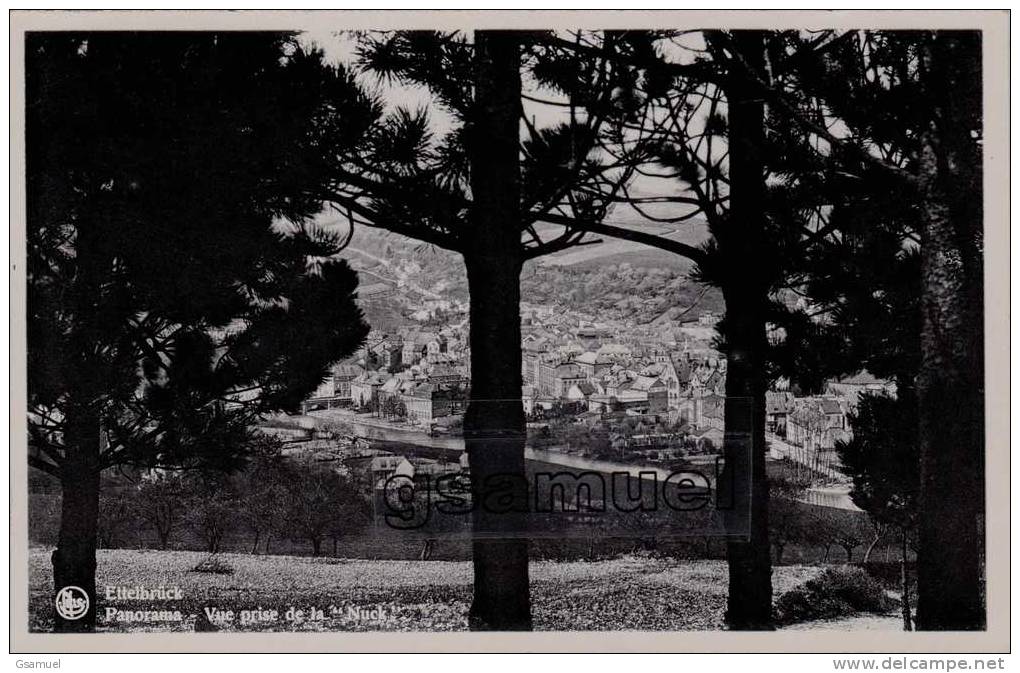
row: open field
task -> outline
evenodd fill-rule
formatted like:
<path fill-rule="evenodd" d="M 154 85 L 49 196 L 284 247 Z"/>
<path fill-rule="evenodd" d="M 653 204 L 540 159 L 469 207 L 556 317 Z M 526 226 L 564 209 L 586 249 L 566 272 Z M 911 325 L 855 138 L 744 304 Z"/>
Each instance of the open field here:
<path fill-rule="evenodd" d="M 222 554 L 216 557 L 233 571 L 227 575 L 191 571 L 209 555 L 198 552 L 165 552 L 149 550 L 99 550 L 98 585 L 101 595 L 107 587 L 178 587 L 183 594 L 180 601 L 105 601 L 100 607 L 100 631 L 188 631 L 205 626 L 204 609 L 234 610 L 235 621 L 221 625 L 223 630 L 266 631 L 466 630 L 471 581 L 471 563 L 460 561 L 386 561 L 233 554 Z M 726 592 L 726 564 L 719 561 L 687 561 L 639 556 L 626 556 L 612 560 L 593 562 L 532 562 L 531 589 L 536 630 L 708 630 L 721 628 Z M 49 631 L 51 587 L 50 549 L 33 548 L 29 554 L 31 630 Z M 180 610 L 181 622 L 147 623 L 107 620 L 107 607 L 128 611 L 153 610 Z M 810 566 L 784 566 L 775 569 L 774 586 L 777 594 L 815 575 L 820 569 Z M 240 610 L 278 611 L 278 620 L 240 625 Z M 291 607 L 308 615 L 312 607 L 322 610 L 323 620 L 285 620 Z M 896 617 L 878 617 L 880 626 L 897 629 Z"/>

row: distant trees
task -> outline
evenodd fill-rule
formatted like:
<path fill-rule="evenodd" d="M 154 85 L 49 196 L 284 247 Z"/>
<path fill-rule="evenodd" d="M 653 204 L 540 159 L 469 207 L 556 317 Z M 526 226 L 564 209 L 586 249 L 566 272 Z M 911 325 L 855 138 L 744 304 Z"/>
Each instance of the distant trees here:
<path fill-rule="evenodd" d="M 337 554 L 344 539 L 364 528 L 372 518 L 369 503 L 350 480 L 336 472 L 333 466 L 300 459 L 285 459 L 279 454 L 279 441 L 261 435 L 256 451 L 244 468 L 229 474 L 220 471 L 200 470 L 146 473 L 135 483 L 128 482 L 117 487 L 117 492 L 103 495 L 101 511 L 106 512 L 102 529 L 104 546 L 134 546 L 136 542 L 121 535 L 121 530 L 132 529 L 138 534 L 138 544 L 154 544 L 161 550 L 183 545 L 187 548 L 198 546 L 213 554 L 240 546 L 251 553 L 270 552 L 272 537 L 308 546 L 315 555 L 322 554 L 324 541 L 333 539 L 333 553 Z"/>
<path fill-rule="evenodd" d="M 184 480 L 179 474 L 169 473 L 165 474 L 156 474 L 144 480 L 139 486 L 135 504 L 139 516 L 157 536 L 159 549 L 165 550 L 169 548 L 172 536 L 183 520 L 187 510 L 186 486 Z"/>
<path fill-rule="evenodd" d="M 219 552 L 224 538 L 238 526 L 237 518 L 236 496 L 225 475 L 219 474 L 200 474 L 190 476 L 189 491 L 184 503 L 187 509 L 185 518 L 189 526 L 206 545 L 206 551 L 212 554 Z"/>
<path fill-rule="evenodd" d="M 280 529 L 280 514 L 283 509 L 283 501 L 287 492 L 287 467 L 281 454 L 281 445 L 278 439 L 264 436 L 259 438 L 250 455 L 249 461 L 245 469 L 234 476 L 235 490 L 241 523 L 252 535 L 251 553 L 258 553 L 260 541 L 266 554 L 270 553 L 272 535 Z"/>
<path fill-rule="evenodd" d="M 367 506 L 351 482 L 330 469 L 306 465 L 300 465 L 288 471 L 280 518 L 281 529 L 286 531 L 289 539 L 309 542 L 314 556 L 322 554 L 322 543 L 332 535 L 335 544 L 340 538 L 366 524 L 368 520 Z"/>
<path fill-rule="evenodd" d="M 129 530 L 135 519 L 130 498 L 121 492 L 114 494 L 102 494 L 99 502 L 97 526 L 98 545 L 103 548 L 111 548 L 124 541 L 124 532 Z"/>
<path fill-rule="evenodd" d="M 358 278 L 336 255 L 345 241 L 304 225 L 322 206 L 307 190 L 323 181 L 334 153 L 361 141 L 371 103 L 354 89 L 345 73 L 323 67 L 320 54 L 305 52 L 288 36 L 270 33 L 39 33 L 26 39 L 26 124 L 29 464 L 58 478 L 62 485 L 61 529 L 53 557 L 54 587 L 79 586 L 89 595 L 89 612 L 79 621 L 55 617 L 56 630 L 94 630 L 96 609 L 95 576 L 101 472 L 115 466 L 186 468 L 201 466 L 232 468 L 250 447 L 250 421 L 262 411 L 294 409 L 327 375 L 329 365 L 354 350 L 368 332 L 353 298 Z M 168 544 L 176 513 L 164 509 L 151 514 L 163 545 Z"/>
<path fill-rule="evenodd" d="M 808 541 L 811 534 L 810 530 L 815 522 L 810 515 L 806 506 L 797 500 L 809 484 L 803 481 L 792 478 L 778 478 L 769 481 L 770 497 L 769 539 L 775 553 L 773 561 L 777 564 L 782 564 L 784 552 L 788 544 Z"/>
<path fill-rule="evenodd" d="M 846 555 L 846 563 L 854 562 L 853 552 L 867 540 L 867 532 L 860 520 L 849 519 L 849 517 L 844 516 L 839 518 L 832 520 L 829 534 L 834 543 L 843 549 Z"/>
<path fill-rule="evenodd" d="M 583 306 L 605 318 L 647 324 L 660 317 L 671 320 L 696 317 L 699 311 L 723 312 L 724 306 L 718 289 L 701 287 L 690 281 L 680 257 L 669 268 L 647 267 L 633 267 L 631 273 L 624 273 L 623 265 L 598 265 L 594 263 L 565 265 L 537 264 L 532 274 L 526 270 L 522 280 L 522 294 L 535 304 Z M 643 289 L 642 285 L 655 287 L 654 292 Z"/>
<path fill-rule="evenodd" d="M 393 396 L 387 396 L 380 405 L 380 410 L 384 417 L 391 418 L 398 418 L 402 419 L 407 417 L 407 408 L 403 400 Z"/>

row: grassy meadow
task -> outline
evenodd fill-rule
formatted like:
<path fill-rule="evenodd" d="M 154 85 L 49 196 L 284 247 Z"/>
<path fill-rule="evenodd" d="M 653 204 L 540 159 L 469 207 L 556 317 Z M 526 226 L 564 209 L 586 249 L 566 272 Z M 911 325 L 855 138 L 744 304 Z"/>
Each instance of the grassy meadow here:
<path fill-rule="evenodd" d="M 216 555 L 217 572 L 194 570 L 210 557 L 202 552 L 139 550 L 99 550 L 97 578 L 100 595 L 109 587 L 178 587 L 184 596 L 178 601 L 100 601 L 99 631 L 182 631 L 203 630 L 248 631 L 435 631 L 466 630 L 472 578 L 469 561 L 398 561 L 231 554 Z M 680 560 L 642 556 L 625 556 L 611 560 L 592 562 L 535 561 L 531 566 L 531 590 L 536 630 L 581 631 L 597 630 L 680 631 L 721 629 L 726 597 L 726 564 L 720 561 Z M 52 583 L 48 548 L 33 548 L 30 553 L 30 628 L 34 631 L 50 631 Z M 129 611 L 150 610 L 179 610 L 184 618 L 179 622 L 156 623 L 105 619 L 107 606 Z M 777 595 L 820 572 L 818 567 L 792 565 L 775 568 L 774 587 Z M 241 610 L 277 611 L 279 620 L 239 622 Z M 234 622 L 209 625 L 204 609 L 234 610 Z M 322 611 L 323 619 L 283 619 L 292 608 L 309 615 L 313 607 Z M 878 617 L 881 623 L 897 629 L 896 617 Z"/>

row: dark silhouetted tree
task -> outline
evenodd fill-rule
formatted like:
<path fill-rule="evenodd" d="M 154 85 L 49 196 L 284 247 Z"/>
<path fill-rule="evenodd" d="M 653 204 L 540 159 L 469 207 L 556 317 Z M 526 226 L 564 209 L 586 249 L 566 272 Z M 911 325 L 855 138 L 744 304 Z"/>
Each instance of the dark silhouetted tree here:
<path fill-rule="evenodd" d="M 764 97 L 816 137 L 818 145 L 840 160 L 840 168 L 880 201 L 915 211 L 910 241 L 919 252 L 919 289 L 915 300 L 920 309 L 917 377 L 908 387 L 916 390 L 920 482 L 917 628 L 923 630 L 981 629 L 985 623 L 981 575 L 984 499 L 984 390 L 981 33 L 960 31 L 850 31 L 809 37 L 818 44 L 795 67 L 800 96 L 820 102 L 811 116 L 790 106 L 791 94 L 762 89 Z"/>
<path fill-rule="evenodd" d="M 327 376 L 330 364 L 352 352 L 368 331 L 353 298 L 357 277 L 336 255 L 345 242 L 305 224 L 322 207 L 308 189 L 323 182 L 334 154 L 359 142 L 375 109 L 344 72 L 323 67 L 320 54 L 303 51 L 286 35 L 267 33 L 95 33 L 31 33 L 26 40 L 26 121 L 29 464 L 61 479 L 62 511 L 58 545 L 53 555 L 54 587 L 79 586 L 91 596 L 89 613 L 75 622 L 56 617 L 57 630 L 93 630 L 96 611 L 95 583 L 97 522 L 101 471 L 116 465 L 231 468 L 238 465 L 250 445 L 250 422 L 267 410 L 293 410 Z"/>
<path fill-rule="evenodd" d="M 474 591 L 470 617 L 472 629 L 521 630 L 531 629 L 527 530 L 522 511 L 528 509 L 524 462 L 525 425 L 521 399 L 520 274 L 525 261 L 581 243 L 586 232 L 562 226 L 576 218 L 599 222 L 610 204 L 591 185 L 612 190 L 605 166 L 595 159 L 595 139 L 605 118 L 628 111 L 613 95 L 628 69 L 591 54 L 580 54 L 544 44 L 525 32 L 478 30 L 471 37 L 462 33 L 404 32 L 367 36 L 358 50 L 364 70 L 385 80 L 424 88 L 432 95 L 431 110 L 398 109 L 380 120 L 373 135 L 373 151 L 368 155 L 349 155 L 336 167 L 334 189 L 320 194 L 350 223 L 383 228 L 462 254 L 470 292 L 470 338 L 472 397 L 465 415 L 464 433 L 476 503 L 487 502 L 489 493 L 502 490 L 515 504 L 497 511 L 482 505 L 474 511 Z M 525 93 L 521 78 L 529 74 L 528 92 L 541 89 L 558 99 L 554 104 L 567 111 L 566 121 L 542 125 L 525 109 L 535 97 Z M 429 111 L 442 111 L 449 124 L 432 124 Z M 604 35 L 604 40 L 627 44 L 626 35 Z M 538 225 L 553 220 L 553 228 Z"/>

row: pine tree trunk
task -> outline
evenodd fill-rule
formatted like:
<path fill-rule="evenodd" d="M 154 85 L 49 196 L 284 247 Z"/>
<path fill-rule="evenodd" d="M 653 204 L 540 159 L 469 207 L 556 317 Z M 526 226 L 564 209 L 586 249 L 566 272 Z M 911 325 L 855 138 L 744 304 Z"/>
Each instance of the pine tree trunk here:
<path fill-rule="evenodd" d="M 763 319 L 749 316 L 760 310 L 735 299 L 733 291 L 725 292 L 727 305 L 727 367 L 725 412 L 724 479 L 733 489 L 732 508 L 725 511 L 728 528 L 727 553 L 729 572 L 729 585 L 726 621 L 730 628 L 736 630 L 759 630 L 772 628 L 772 592 L 770 546 L 768 528 L 768 490 L 765 463 L 764 434 L 764 351 L 765 331 Z"/>
<path fill-rule="evenodd" d="M 77 324 L 69 344 L 72 356 L 68 395 L 65 403 L 64 458 L 61 468 L 62 501 L 60 526 L 57 546 L 52 555 L 55 600 L 61 596 L 61 589 L 75 586 L 87 595 L 88 607 L 83 616 L 67 620 L 55 611 L 54 629 L 58 632 L 90 632 L 95 630 L 97 609 L 96 584 L 96 561 L 101 467 L 101 417 L 97 401 L 105 383 L 95 364 L 99 315 L 98 304 L 101 300 L 102 275 L 95 251 L 98 247 L 92 229 L 85 223 L 78 229 L 75 244 L 76 273 L 69 292 Z M 74 590 L 64 593 L 81 594 Z"/>
<path fill-rule="evenodd" d="M 528 545 L 525 515 L 491 503 L 489 494 L 504 486 L 512 494 L 513 504 L 525 511 L 528 505 L 528 486 L 525 474 L 524 449 L 525 436 L 521 390 L 521 369 L 519 307 L 519 265 L 508 265 L 503 259 L 489 259 L 487 264 L 468 263 L 471 300 L 471 324 L 472 398 L 465 417 L 465 444 L 468 452 L 473 496 L 476 506 L 473 522 L 474 599 L 471 608 L 472 628 L 476 630 L 529 630 L 531 625 L 528 570 Z"/>
<path fill-rule="evenodd" d="M 725 225 L 713 231 L 726 269 L 721 287 L 727 309 L 721 329 L 727 359 L 724 445 L 725 467 L 723 476 L 734 490 L 733 507 L 725 512 L 729 533 L 727 548 L 729 586 L 726 622 L 733 630 L 760 630 L 772 628 L 772 593 L 770 547 L 768 529 L 768 489 L 765 467 L 765 396 L 766 312 L 768 296 L 767 260 L 762 252 L 766 211 L 763 156 L 764 132 L 764 107 L 752 84 L 736 74 L 725 85 L 729 108 L 730 188 L 730 211 Z M 763 70 L 763 35 L 757 31 L 735 31 L 734 43 L 749 67 Z"/>
<path fill-rule="evenodd" d="M 967 105 L 981 100 L 972 80 L 980 81 L 980 38 L 940 33 L 933 39 L 928 56 L 934 100 L 939 100 L 934 122 L 922 138 L 920 170 L 925 207 L 921 246 L 922 268 L 922 358 L 917 388 L 919 403 L 921 471 L 917 630 L 964 630 L 985 628 L 980 561 L 983 533 L 979 528 L 984 505 L 983 309 L 981 232 L 982 228 L 980 153 L 970 136 Z"/>
<path fill-rule="evenodd" d="M 488 494 L 502 485 L 510 487 L 510 510 L 526 508 L 529 502 L 524 459 L 525 425 L 522 402 L 520 303 L 520 172 L 519 163 L 520 47 L 513 34 L 496 31 L 476 31 L 475 112 L 468 125 L 474 207 L 463 251 L 470 291 L 470 338 L 472 381 L 471 399 L 464 420 L 465 447 L 468 452 L 474 502 L 473 529 L 474 596 L 469 615 L 472 630 L 531 630 L 526 519 L 523 514 L 490 505 Z"/>
<path fill-rule="evenodd" d="M 80 618 L 66 619 L 56 610 L 54 626 L 56 632 L 89 632 L 95 630 L 97 609 L 96 600 L 96 560 L 100 482 L 99 458 L 100 452 L 100 426 L 98 418 L 86 410 L 75 410 L 68 413 L 65 435 L 65 460 L 61 470 L 62 495 L 60 527 L 57 546 L 52 555 L 55 600 L 63 588 L 76 587 L 84 591 L 88 598 L 88 609 Z M 77 598 L 78 591 L 70 590 Z"/>

